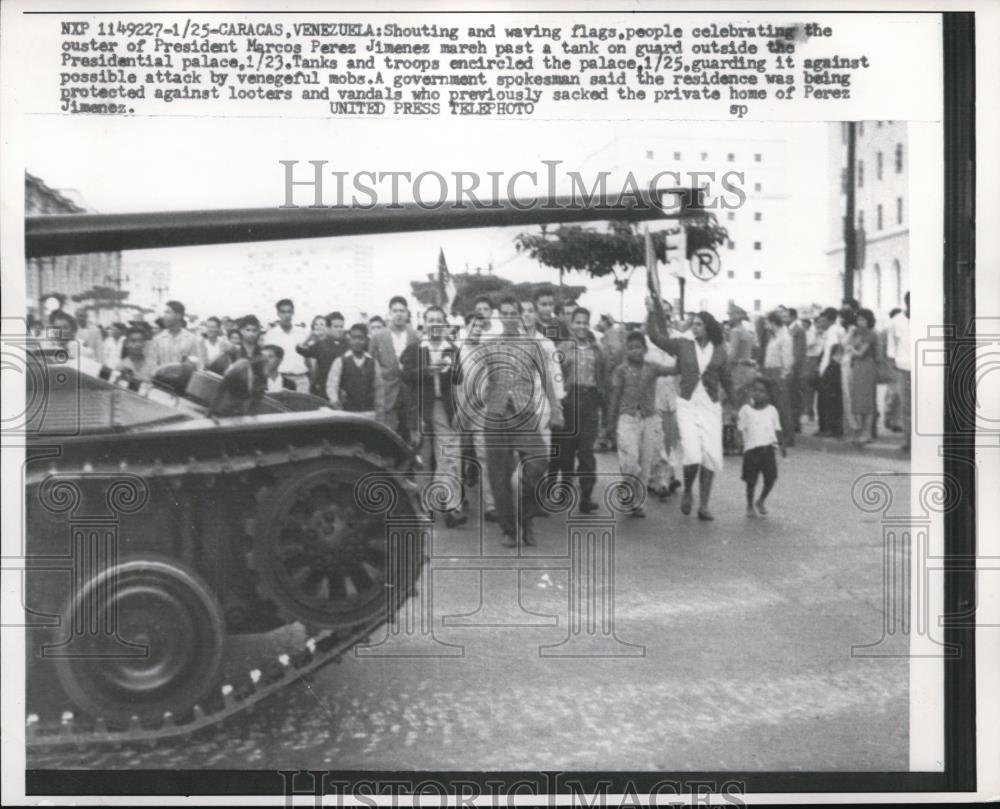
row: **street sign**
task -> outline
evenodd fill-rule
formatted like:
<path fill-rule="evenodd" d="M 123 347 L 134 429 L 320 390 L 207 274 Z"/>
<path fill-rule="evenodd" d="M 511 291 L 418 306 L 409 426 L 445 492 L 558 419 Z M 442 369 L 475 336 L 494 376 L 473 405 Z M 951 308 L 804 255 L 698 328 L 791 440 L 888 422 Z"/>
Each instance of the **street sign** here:
<path fill-rule="evenodd" d="M 684 272 L 684 265 L 687 257 L 686 246 L 686 229 L 682 226 L 675 226 L 664 231 L 667 272 L 674 277 L 681 277 Z"/>
<path fill-rule="evenodd" d="M 690 268 L 692 275 L 702 281 L 708 281 L 715 277 L 719 272 L 721 268 L 721 260 L 718 254 L 714 249 L 708 248 L 699 248 L 692 256 L 690 260 Z"/>

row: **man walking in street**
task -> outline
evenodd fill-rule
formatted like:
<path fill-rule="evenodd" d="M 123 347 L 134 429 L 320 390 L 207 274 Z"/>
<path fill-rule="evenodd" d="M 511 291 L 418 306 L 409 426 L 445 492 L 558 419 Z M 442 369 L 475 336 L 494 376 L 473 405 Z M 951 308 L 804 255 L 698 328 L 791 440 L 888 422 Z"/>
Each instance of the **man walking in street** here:
<path fill-rule="evenodd" d="M 562 341 L 571 339 L 572 335 L 566 324 L 556 313 L 556 303 L 554 291 L 549 290 L 541 290 L 535 294 L 535 305 L 537 316 L 537 327 L 540 333 L 558 345 Z"/>
<path fill-rule="evenodd" d="M 801 392 L 802 378 L 805 371 L 807 344 L 806 330 L 799 319 L 797 310 L 789 307 L 782 315 L 792 340 L 793 348 L 793 366 L 788 382 L 789 401 L 793 433 L 785 433 L 793 443 L 795 433 L 801 433 L 801 418 L 804 408 L 804 403 Z"/>
<path fill-rule="evenodd" d="M 775 397 L 774 404 L 780 415 L 783 433 L 786 437 L 786 446 L 794 446 L 793 419 L 791 409 L 790 387 L 792 383 L 794 367 L 794 347 L 792 338 L 784 322 L 783 312 L 773 311 L 767 315 L 767 327 L 769 336 L 765 350 L 763 369 L 765 377 L 773 381 Z"/>
<path fill-rule="evenodd" d="M 477 397 L 483 404 L 483 411 L 473 417 L 482 423 L 487 444 L 487 471 L 496 505 L 497 518 L 505 537 L 504 546 L 515 547 L 520 542 L 527 545 L 534 544 L 533 517 L 542 512 L 538 488 L 546 469 L 545 445 L 540 434 L 541 397 L 548 397 L 553 429 L 563 425 L 561 403 L 556 399 L 543 349 L 539 341 L 525 334 L 521 319 L 520 305 L 515 298 L 505 298 L 499 306 L 503 334 L 481 344 L 475 355 L 476 369 L 469 369 L 463 361 L 462 374 L 472 370 L 483 389 Z M 512 479 L 520 464 L 520 493 L 514 494 Z M 463 411 L 463 419 L 473 415 Z"/>
<path fill-rule="evenodd" d="M 433 482 L 441 492 L 448 492 L 444 502 L 427 503 L 429 506 L 442 505 L 446 527 L 452 528 L 465 523 L 467 519 L 460 509 L 463 500 L 461 488 L 460 465 L 460 435 L 454 426 L 455 404 L 453 381 L 457 371 L 457 346 L 445 335 L 448 327 L 444 310 L 438 306 L 430 306 L 424 313 L 425 334 L 421 342 L 407 345 L 400 360 L 402 380 L 414 391 L 418 413 L 417 427 L 420 439 L 420 450 L 424 471 L 434 470 Z"/>
<path fill-rule="evenodd" d="M 599 411 L 603 394 L 607 387 L 607 370 L 604 356 L 590 330 L 590 312 L 581 307 L 574 310 L 572 322 L 573 339 L 559 344 L 564 357 L 562 366 L 567 395 L 563 401 L 564 427 L 560 430 L 553 430 L 553 465 L 564 481 L 571 481 L 575 475 L 579 482 L 581 496 L 580 511 L 589 514 L 597 508 L 591 497 L 596 481 L 596 463 L 594 447 L 599 427 Z"/>
<path fill-rule="evenodd" d="M 376 418 L 393 430 L 408 444 L 411 440 L 411 423 L 412 397 L 408 387 L 401 380 L 400 357 L 408 346 L 419 341 L 419 335 L 409 323 L 409 311 L 406 299 L 401 296 L 394 296 L 389 303 L 389 326 L 372 337 L 369 350 L 376 364 Z"/>
<path fill-rule="evenodd" d="M 308 368 L 304 357 L 295 349 L 307 339 L 305 328 L 293 325 L 295 310 L 293 302 L 288 298 L 277 301 L 276 308 L 279 321 L 265 333 L 264 344 L 280 346 L 284 353 L 279 369 L 281 375 L 293 383 L 295 390 L 305 393 L 309 392 Z"/>

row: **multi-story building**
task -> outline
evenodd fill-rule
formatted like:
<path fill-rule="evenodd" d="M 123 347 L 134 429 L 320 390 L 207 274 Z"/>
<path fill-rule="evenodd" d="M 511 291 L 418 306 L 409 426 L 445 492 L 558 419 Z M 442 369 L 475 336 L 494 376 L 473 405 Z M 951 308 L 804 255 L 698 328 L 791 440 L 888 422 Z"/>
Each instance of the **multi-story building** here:
<path fill-rule="evenodd" d="M 902 306 L 902 297 L 909 288 L 907 138 L 907 123 L 896 121 L 862 121 L 855 123 L 855 225 L 858 235 L 858 254 L 860 267 L 854 271 L 854 297 L 883 321 L 893 308 Z M 838 274 L 843 290 L 844 262 L 843 218 L 846 212 L 848 123 L 831 123 L 829 127 L 828 172 L 828 272 Z"/>
<path fill-rule="evenodd" d="M 827 302 L 837 294 L 836 280 L 829 278 L 822 250 L 824 233 L 810 222 L 816 211 L 805 211 L 797 193 L 802 179 L 790 153 L 788 140 L 778 137 L 725 137 L 713 136 L 645 137 L 632 135 L 619 137 L 590 156 L 580 169 L 585 179 L 600 171 L 609 171 L 613 178 L 631 173 L 642 184 L 658 172 L 679 172 L 683 186 L 706 186 L 719 205 L 711 211 L 727 230 L 730 238 L 717 248 L 722 264 L 716 277 L 702 281 L 685 268 L 685 310 L 705 310 L 724 317 L 732 303 L 752 314 L 762 314 L 781 304 L 800 307 Z M 623 309 L 626 321 L 642 310 L 645 282 L 631 282 Z M 664 294 L 678 302 L 680 290 L 678 280 L 660 270 Z M 728 184 L 740 187 L 745 198 L 742 202 L 722 185 L 723 176 L 729 173 Z M 675 184 L 671 176 L 660 183 L 661 187 Z M 694 172 L 712 172 L 712 178 Z"/>
<path fill-rule="evenodd" d="M 123 288 L 129 292 L 127 303 L 138 308 L 159 311 L 163 304 L 171 298 L 171 262 L 165 261 L 139 259 L 126 255 L 122 263 L 122 274 Z"/>
<path fill-rule="evenodd" d="M 29 310 L 36 310 L 42 297 L 52 293 L 60 293 L 68 299 L 99 286 L 123 289 L 121 252 L 110 252 L 76 255 L 32 258 L 26 260 L 26 298 Z M 25 215 L 68 214 L 88 212 L 78 192 L 57 190 L 49 187 L 40 178 L 25 173 Z"/>
<path fill-rule="evenodd" d="M 373 247 L 364 245 L 339 245 L 331 239 L 255 244 L 238 266 L 231 268 L 226 277 L 240 280 L 230 285 L 226 303 L 229 315 L 255 313 L 265 322 L 276 319 L 274 303 L 283 298 L 291 298 L 296 305 L 298 322 L 338 308 L 350 322 L 361 315 L 356 303 L 370 298 L 366 286 L 370 285 L 373 269 Z M 196 311 L 201 318 L 218 312 Z"/>

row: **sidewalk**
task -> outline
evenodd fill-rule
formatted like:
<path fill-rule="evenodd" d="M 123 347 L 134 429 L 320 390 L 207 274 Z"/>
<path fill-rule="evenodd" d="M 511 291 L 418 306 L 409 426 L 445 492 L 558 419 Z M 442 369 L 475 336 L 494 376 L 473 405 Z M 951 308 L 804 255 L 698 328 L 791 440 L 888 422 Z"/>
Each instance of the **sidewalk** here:
<path fill-rule="evenodd" d="M 903 434 L 890 431 L 884 428 L 880 429 L 876 440 L 862 447 L 855 447 L 849 439 L 821 437 L 815 435 L 816 423 L 803 422 L 803 432 L 795 436 L 796 442 L 795 448 L 816 450 L 825 452 L 890 458 L 900 460 L 908 460 L 909 454 L 900 450 L 903 443 Z"/>

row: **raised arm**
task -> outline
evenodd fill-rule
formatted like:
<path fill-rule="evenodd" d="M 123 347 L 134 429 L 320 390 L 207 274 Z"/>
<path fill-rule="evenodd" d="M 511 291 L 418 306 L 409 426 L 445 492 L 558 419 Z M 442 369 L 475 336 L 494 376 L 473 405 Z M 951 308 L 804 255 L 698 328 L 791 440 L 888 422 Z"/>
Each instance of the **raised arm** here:
<path fill-rule="evenodd" d="M 654 302 L 654 312 L 650 313 L 646 322 L 648 339 L 656 346 L 675 358 L 678 354 L 677 341 L 669 336 L 669 327 L 665 326 L 666 317 L 661 304 Z M 655 308 L 659 305 L 659 318 Z"/>

